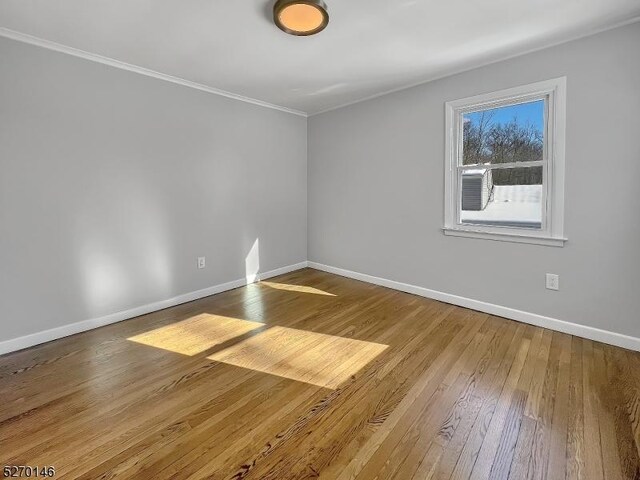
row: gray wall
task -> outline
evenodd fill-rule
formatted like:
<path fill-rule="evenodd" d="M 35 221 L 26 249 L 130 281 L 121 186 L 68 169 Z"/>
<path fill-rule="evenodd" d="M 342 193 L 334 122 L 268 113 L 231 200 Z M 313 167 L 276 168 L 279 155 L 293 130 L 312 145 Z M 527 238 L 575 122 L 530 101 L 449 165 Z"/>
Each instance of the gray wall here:
<path fill-rule="evenodd" d="M 629 335 L 640 335 L 640 26 L 636 24 L 415 87 L 310 118 L 308 126 L 309 158 L 309 259 L 308 260 Z M 570 239 L 564 248 L 548 247 L 444 236 L 440 230 L 443 225 L 444 107 L 445 101 L 567 75 L 566 211 L 565 234 Z M 544 290 L 544 273 L 560 274 L 560 292 Z"/>
<path fill-rule="evenodd" d="M 128 309 L 245 277 L 245 258 L 258 238 L 261 272 L 307 260 L 306 118 L 244 103 L 13 41 L 0 38 L 0 341 Z M 196 270 L 197 256 L 207 257 L 207 268 Z"/>

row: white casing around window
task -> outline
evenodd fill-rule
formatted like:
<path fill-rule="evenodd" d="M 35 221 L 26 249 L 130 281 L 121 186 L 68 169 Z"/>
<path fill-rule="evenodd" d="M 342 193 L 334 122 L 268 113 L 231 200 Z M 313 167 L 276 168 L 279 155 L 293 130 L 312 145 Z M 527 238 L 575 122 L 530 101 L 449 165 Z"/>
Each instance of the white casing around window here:
<path fill-rule="evenodd" d="M 563 231 L 564 215 L 565 149 L 566 108 L 566 77 L 554 79 L 452 101 L 446 103 L 445 185 L 445 212 L 444 233 L 448 235 L 554 246 L 563 246 L 566 239 Z M 458 177 L 458 164 L 462 140 L 462 114 L 469 112 L 544 99 L 547 106 L 545 126 L 545 148 L 543 161 L 538 163 L 543 166 L 542 228 L 538 230 L 498 226 L 461 224 L 459 220 L 460 202 L 460 187 Z M 510 165 L 504 163 L 503 168 Z"/>

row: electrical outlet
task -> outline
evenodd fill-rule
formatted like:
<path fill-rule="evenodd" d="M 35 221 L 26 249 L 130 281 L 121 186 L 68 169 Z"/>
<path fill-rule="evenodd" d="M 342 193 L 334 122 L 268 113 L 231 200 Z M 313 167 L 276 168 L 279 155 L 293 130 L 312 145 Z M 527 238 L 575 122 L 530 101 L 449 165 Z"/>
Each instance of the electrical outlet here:
<path fill-rule="evenodd" d="M 546 288 L 550 290 L 559 290 L 559 276 L 560 275 L 547 273 L 546 276 Z"/>
<path fill-rule="evenodd" d="M 206 267 L 206 258 L 204 257 L 198 257 L 197 261 L 197 265 L 198 269 L 202 269 Z"/>

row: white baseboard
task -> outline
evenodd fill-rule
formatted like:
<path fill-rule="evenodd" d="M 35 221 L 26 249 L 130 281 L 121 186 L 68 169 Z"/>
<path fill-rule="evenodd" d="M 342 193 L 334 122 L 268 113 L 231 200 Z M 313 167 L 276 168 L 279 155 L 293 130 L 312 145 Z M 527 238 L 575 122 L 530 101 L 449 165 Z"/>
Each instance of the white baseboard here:
<path fill-rule="evenodd" d="M 0 342 L 0 355 L 19 350 L 110 324 L 129 319 L 212 295 L 243 286 L 250 282 L 245 279 L 240 279 L 180 295 L 175 297 L 107 315 L 78 322 L 20 337 Z M 257 279 L 266 279 L 307 267 L 308 261 L 298 263 L 259 274 Z"/>
<path fill-rule="evenodd" d="M 625 335 L 506 307 L 391 280 L 312 262 L 305 261 L 259 274 L 259 279 L 266 279 L 307 267 L 417 295 L 506 318 L 632 350 L 640 352 L 640 339 Z M 127 310 L 71 324 L 0 342 L 0 355 L 19 350 L 43 343 L 139 316 L 240 287 L 250 283 L 245 278 L 232 281 Z"/>
<path fill-rule="evenodd" d="M 476 300 L 408 284 L 321 264 L 309 261 L 308 266 L 315 269 L 366 282 L 467 308 L 557 331 L 640 352 L 640 338 L 625 335 L 536 314 Z"/>

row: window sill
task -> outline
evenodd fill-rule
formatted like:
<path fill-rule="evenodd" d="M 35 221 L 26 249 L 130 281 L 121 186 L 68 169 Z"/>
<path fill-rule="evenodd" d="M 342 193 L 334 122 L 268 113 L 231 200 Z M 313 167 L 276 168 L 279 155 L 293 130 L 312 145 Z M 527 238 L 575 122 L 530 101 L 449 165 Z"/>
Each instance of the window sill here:
<path fill-rule="evenodd" d="M 542 236 L 526 235 L 507 233 L 498 233 L 464 229 L 444 228 L 443 229 L 444 234 L 448 236 L 454 236 L 470 238 L 477 238 L 489 240 L 509 242 L 533 244 L 538 245 L 558 247 L 563 247 L 567 239 L 565 238 L 561 238 Z"/>

